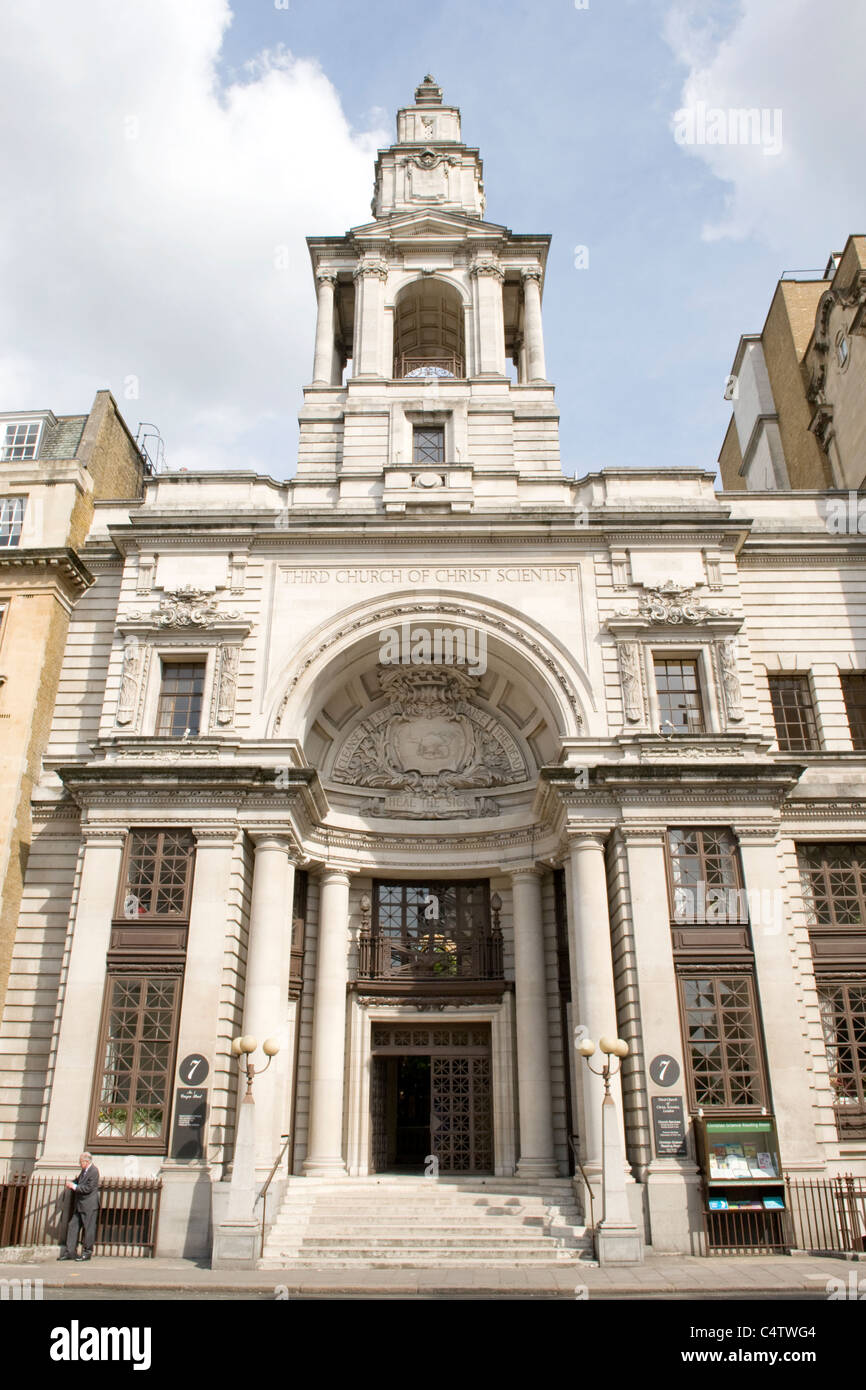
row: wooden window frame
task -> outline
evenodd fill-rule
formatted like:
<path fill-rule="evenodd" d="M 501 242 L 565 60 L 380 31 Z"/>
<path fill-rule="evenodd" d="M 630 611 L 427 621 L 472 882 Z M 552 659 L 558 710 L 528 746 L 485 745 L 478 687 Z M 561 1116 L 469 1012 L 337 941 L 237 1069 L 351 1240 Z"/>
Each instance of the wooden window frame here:
<path fill-rule="evenodd" d="M 688 1094 L 691 1113 L 695 1114 L 700 1110 L 716 1119 L 760 1114 L 771 1111 L 770 1095 L 759 993 L 754 968 L 727 964 L 678 967 L 676 972 L 679 1015 Z M 745 980 L 749 989 L 752 1024 L 752 1041 L 755 1048 L 757 1063 L 758 1098 L 743 1105 L 736 1105 L 730 1099 L 729 1071 L 726 1057 L 723 1063 L 723 1072 L 726 1100 L 720 1104 L 698 1099 L 688 1029 L 688 1012 L 685 995 L 685 982 L 697 979 L 710 979 L 714 981 L 725 979 Z M 719 999 L 715 989 L 714 998 Z"/>
<path fill-rule="evenodd" d="M 671 835 L 677 832 L 698 836 L 698 858 L 703 879 L 698 879 L 707 885 L 708 891 L 712 891 L 706 865 L 717 857 L 706 852 L 704 840 L 706 834 L 723 834 L 729 836 L 732 842 L 732 851 L 726 858 L 733 868 L 733 883 L 723 885 L 725 891 L 734 891 L 743 897 L 745 892 L 739 846 L 736 836 L 730 826 L 668 826 L 665 832 L 665 863 L 671 925 L 680 925 L 682 920 L 676 914 L 676 891 L 682 886 L 676 884 L 674 876 L 674 861 L 676 857 L 672 852 Z M 706 925 L 706 919 L 699 918 L 696 913 L 694 919 L 689 921 L 689 925 Z M 734 925 L 748 925 L 748 915 L 738 917 Z M 718 921 L 709 925 L 720 925 Z"/>
<path fill-rule="evenodd" d="M 122 857 L 113 922 L 118 926 L 165 924 L 188 925 L 195 868 L 196 844 L 192 832 L 182 827 L 167 829 L 143 826 L 130 829 L 127 835 Z M 156 866 L 151 894 L 151 905 L 158 890 L 159 882 L 159 870 L 164 858 L 164 842 L 167 835 L 188 834 L 189 838 L 187 861 L 187 868 L 182 907 L 179 912 L 171 913 L 150 910 L 131 916 L 125 911 L 126 902 L 131 893 L 129 877 L 136 835 L 155 834 L 159 837 L 156 856 Z"/>
<path fill-rule="evenodd" d="M 672 737 L 704 736 L 711 732 L 708 692 L 703 656 L 700 651 L 679 651 L 651 648 L 650 654 L 652 665 L 652 689 L 655 719 L 660 732 L 666 719 L 670 721 L 670 711 L 663 709 L 662 693 L 659 689 L 659 667 L 673 663 L 693 665 L 695 676 L 697 701 L 700 714 L 700 727 L 688 723 L 684 728 L 675 727 Z"/>
<path fill-rule="evenodd" d="M 858 841 L 798 841 L 796 846 L 803 898 L 808 931 L 817 934 L 836 931 L 847 932 L 866 931 L 866 842 Z M 859 907 L 858 920 L 853 922 L 838 920 L 835 897 L 830 879 L 834 866 L 828 858 L 828 850 L 841 850 L 860 851 L 863 858 L 862 865 L 852 859 L 851 867 L 838 870 L 853 873 L 856 883 L 855 900 Z M 819 873 L 823 880 L 825 892 L 820 899 L 816 899 L 811 879 L 812 872 Z M 830 921 L 821 921 L 815 903 L 822 900 L 828 905 Z M 815 867 L 804 862 L 805 854 L 818 852 L 822 862 Z"/>
<path fill-rule="evenodd" d="M 840 1016 L 845 1025 L 847 1035 L 842 1044 L 851 1051 L 854 1062 L 853 1075 L 857 1091 L 857 1099 L 852 1103 L 839 1102 L 834 1089 L 834 1107 L 839 1141 L 862 1141 L 866 1136 L 866 1044 L 859 1045 L 853 1036 L 854 1019 L 848 991 L 853 987 L 866 992 L 866 970 L 860 972 L 827 970 L 816 975 L 816 985 L 831 1087 L 833 1086 L 829 1051 L 831 1046 L 840 1046 L 838 1042 L 832 1044 L 826 1033 L 823 991 L 831 989 L 845 991 L 845 1005 L 841 1015 L 834 1010 L 834 1027 L 838 1029 Z"/>
<path fill-rule="evenodd" d="M 840 681 L 853 748 L 857 751 L 866 750 L 866 672 L 840 672 Z M 862 704 L 848 697 L 856 693 L 862 695 Z M 852 721 L 852 710 L 858 712 Z"/>
<path fill-rule="evenodd" d="M 140 966 L 125 964 L 116 968 L 110 966 L 106 972 L 87 1131 L 87 1150 L 93 1153 L 114 1153 L 169 1154 L 170 1145 L 179 1027 L 184 979 L 183 966 L 177 963 L 162 965 L 150 963 Z M 134 1138 L 129 1133 L 131 1120 L 127 1118 L 127 1134 L 108 1138 L 98 1134 L 98 1118 L 102 1103 L 102 1090 L 106 1072 L 106 1052 L 108 1041 L 108 1026 L 112 1008 L 115 982 L 130 979 L 146 981 L 172 979 L 176 981 L 170 1026 L 171 1032 L 167 1066 L 165 1071 L 164 1122 L 162 1133 L 153 1139 Z M 130 1093 L 133 1097 L 140 1070 L 140 1048 L 143 1040 L 140 1036 L 140 1017 L 135 1039 L 135 1060 L 130 1076 Z M 136 1108 L 131 1101 L 127 1106 L 128 1111 Z"/>
<path fill-rule="evenodd" d="M 801 671 L 785 672 L 767 672 L 767 680 L 777 744 L 780 752 L 820 752 L 822 747 L 817 715 L 817 710 L 809 674 Z M 788 708 L 774 698 L 774 691 L 782 681 L 790 681 L 806 695 L 806 703 L 798 703 L 795 708 L 805 717 L 800 720 L 800 727 L 806 730 L 808 737 L 802 742 L 790 742 L 789 731 L 793 726 L 785 719 L 781 728 L 778 715 Z"/>
<path fill-rule="evenodd" d="M 155 736 L 165 738 L 179 738 L 187 735 L 160 729 L 163 711 L 168 708 L 167 702 L 170 697 L 166 691 L 166 676 L 171 669 L 181 667 L 194 667 L 201 669 L 201 684 L 198 726 L 195 730 L 190 728 L 189 737 L 196 738 L 201 737 L 206 721 L 206 706 L 205 701 L 207 692 L 208 660 L 206 656 L 185 653 L 167 654 L 163 652 L 159 654 L 159 687 L 157 693 L 154 732 Z M 175 707 L 171 705 L 172 713 Z"/>

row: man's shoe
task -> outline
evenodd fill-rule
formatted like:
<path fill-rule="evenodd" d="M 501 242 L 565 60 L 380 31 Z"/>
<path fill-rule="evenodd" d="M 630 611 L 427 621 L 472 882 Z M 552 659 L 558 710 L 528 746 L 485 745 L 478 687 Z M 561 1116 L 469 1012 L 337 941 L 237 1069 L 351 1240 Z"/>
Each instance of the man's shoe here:
<path fill-rule="evenodd" d="M 88 1261 L 92 1258 L 91 1253 L 83 1253 L 76 1256 L 76 1262 L 81 1262 Z"/>
<path fill-rule="evenodd" d="M 77 1258 L 64 1249 L 58 1257 L 58 1261 L 68 1260 L 72 1260 Z"/>

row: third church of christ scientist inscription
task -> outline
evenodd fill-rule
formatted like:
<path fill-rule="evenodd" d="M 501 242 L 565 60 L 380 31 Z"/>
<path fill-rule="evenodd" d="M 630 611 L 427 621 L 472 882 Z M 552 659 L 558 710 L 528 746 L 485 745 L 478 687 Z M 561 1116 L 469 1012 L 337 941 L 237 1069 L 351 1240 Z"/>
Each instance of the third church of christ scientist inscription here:
<path fill-rule="evenodd" d="M 380 671 L 379 682 L 388 703 L 357 725 L 341 749 L 331 773 L 334 781 L 360 788 L 380 789 L 387 794 L 370 800 L 360 810 L 369 817 L 422 818 L 478 817 L 498 814 L 501 805 L 491 796 L 473 794 L 483 789 L 525 782 L 529 772 L 517 743 L 496 718 L 471 702 L 479 687 L 477 679 L 458 669 L 437 667 L 401 668 Z"/>

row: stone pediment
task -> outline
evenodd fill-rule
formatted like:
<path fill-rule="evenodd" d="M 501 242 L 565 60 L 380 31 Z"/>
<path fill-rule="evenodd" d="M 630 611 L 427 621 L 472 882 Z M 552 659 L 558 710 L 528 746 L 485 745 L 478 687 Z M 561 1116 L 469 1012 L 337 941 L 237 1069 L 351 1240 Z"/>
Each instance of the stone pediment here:
<path fill-rule="evenodd" d="M 351 235 L 360 242 L 368 237 L 380 242 L 386 239 L 395 242 L 428 238 L 437 241 L 444 239 L 451 241 L 482 240 L 486 242 L 504 240 L 508 237 L 507 228 L 498 224 L 487 223 L 466 213 L 449 211 L 444 209 L 433 212 L 428 208 L 393 214 L 386 219 L 354 228 Z"/>
<path fill-rule="evenodd" d="M 352 789 L 376 789 L 385 794 L 366 800 L 361 813 L 373 817 L 424 819 L 462 818 L 497 815 L 501 808 L 493 796 L 477 794 L 498 787 L 514 786 L 526 781 L 530 774 L 522 750 L 500 720 L 477 704 L 478 678 L 457 667 L 398 666 L 381 668 L 378 682 L 387 702 L 355 725 L 337 752 L 330 779 Z"/>

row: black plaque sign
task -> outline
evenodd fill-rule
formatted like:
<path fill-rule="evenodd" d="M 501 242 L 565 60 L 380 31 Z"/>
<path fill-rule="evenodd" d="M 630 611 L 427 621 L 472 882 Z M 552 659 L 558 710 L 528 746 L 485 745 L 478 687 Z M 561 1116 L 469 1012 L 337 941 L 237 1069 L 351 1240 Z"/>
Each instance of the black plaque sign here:
<path fill-rule="evenodd" d="M 180 1064 L 178 1068 L 180 1079 L 186 1086 L 201 1085 L 207 1077 L 209 1070 L 209 1065 L 205 1057 L 200 1054 L 195 1053 L 187 1055 Z"/>
<path fill-rule="evenodd" d="M 656 1155 L 684 1157 L 688 1156 L 683 1100 L 681 1096 L 653 1096 L 652 1101 L 652 1113 Z"/>
<path fill-rule="evenodd" d="M 207 1110 L 207 1088 L 185 1088 L 177 1090 L 175 1102 L 175 1115 L 171 1154 L 173 1158 L 183 1160 L 201 1160 L 204 1156 L 203 1136 Z"/>
<path fill-rule="evenodd" d="M 680 1076 L 680 1067 L 675 1058 L 666 1054 L 658 1054 L 650 1063 L 649 1071 L 651 1079 L 657 1084 L 665 1087 L 674 1085 Z"/>

